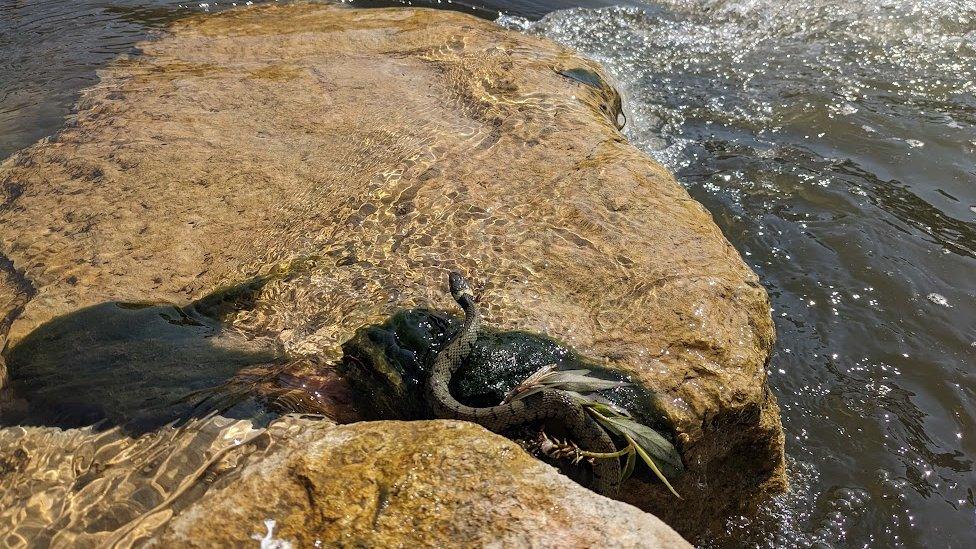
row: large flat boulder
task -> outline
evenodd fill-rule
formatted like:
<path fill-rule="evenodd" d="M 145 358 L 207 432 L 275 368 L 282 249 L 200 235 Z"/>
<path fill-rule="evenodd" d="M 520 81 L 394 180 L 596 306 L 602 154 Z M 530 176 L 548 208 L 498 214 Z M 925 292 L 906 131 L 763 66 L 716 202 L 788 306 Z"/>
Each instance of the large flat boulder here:
<path fill-rule="evenodd" d="M 0 319 L 9 318 L 8 346 L 15 344 L 45 322 L 84 307 L 111 301 L 186 302 L 258 274 L 288 272 L 265 285 L 252 306 L 226 319 L 239 331 L 275 337 L 291 355 L 318 357 L 298 364 L 335 363 L 357 329 L 407 307 L 452 307 L 443 283 L 448 268 L 466 272 L 477 288 L 488 324 L 545 333 L 614 368 L 656 393 L 689 472 L 674 483 L 684 499 L 676 502 L 659 483 L 633 480 L 622 497 L 692 536 L 784 487 L 783 440 L 776 403 L 767 387 L 764 367 L 774 338 L 767 294 L 707 214 L 665 170 L 623 139 L 616 125 L 619 99 L 600 67 L 563 47 L 457 13 L 416 9 L 355 10 L 323 5 L 300 4 L 246 9 L 180 21 L 162 38 L 142 45 L 142 55 L 114 63 L 86 93 L 64 131 L 13 156 L 0 166 L 0 265 L 21 287 L 0 281 Z"/>

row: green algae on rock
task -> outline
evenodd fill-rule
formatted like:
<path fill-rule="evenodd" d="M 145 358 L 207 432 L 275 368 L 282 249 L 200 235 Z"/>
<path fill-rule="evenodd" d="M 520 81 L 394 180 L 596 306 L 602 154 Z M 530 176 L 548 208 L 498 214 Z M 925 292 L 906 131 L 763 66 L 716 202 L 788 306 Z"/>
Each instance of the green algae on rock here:
<path fill-rule="evenodd" d="M 377 419 L 420 419 L 429 417 L 423 389 L 435 356 L 459 329 L 460 323 L 456 317 L 426 309 L 412 309 L 398 312 L 382 324 L 361 328 L 343 348 L 344 356 L 340 369 L 359 394 L 364 412 Z M 582 356 L 563 344 L 543 335 L 482 327 L 466 364 L 453 376 L 451 391 L 462 404 L 477 407 L 496 406 L 524 380 L 544 366 L 553 365 L 562 370 L 590 370 L 593 375 L 615 381 L 628 381 L 626 374 L 608 368 Z M 656 403 L 656 397 L 642 387 L 631 384 L 600 393 L 608 401 L 634 414 L 635 419 L 668 436 L 673 435 L 673 427 L 667 423 L 667 417 Z M 675 477 L 684 472 L 662 462 L 666 476 Z"/>

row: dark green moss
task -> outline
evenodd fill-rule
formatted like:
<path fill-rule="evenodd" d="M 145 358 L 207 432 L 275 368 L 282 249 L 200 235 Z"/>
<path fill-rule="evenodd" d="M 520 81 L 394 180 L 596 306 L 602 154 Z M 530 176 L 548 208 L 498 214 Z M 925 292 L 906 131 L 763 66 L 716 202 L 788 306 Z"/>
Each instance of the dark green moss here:
<path fill-rule="evenodd" d="M 343 348 L 345 357 L 341 366 L 342 371 L 362 400 L 362 407 L 367 414 L 376 419 L 416 419 L 428 417 L 423 386 L 437 353 L 460 327 L 460 319 L 451 315 L 426 309 L 412 309 L 398 312 L 382 324 L 361 328 Z M 519 331 L 505 332 L 486 327 L 482 329 L 468 362 L 452 379 L 452 393 L 464 404 L 481 407 L 497 404 L 524 379 L 545 365 L 556 363 L 559 369 L 588 369 L 595 375 L 606 379 L 627 380 L 626 376 L 586 358 L 559 341 L 542 335 Z M 657 407 L 654 394 L 638 386 L 629 386 L 605 392 L 604 396 L 612 402 L 629 410 L 642 422 L 666 433 L 672 431 Z"/>

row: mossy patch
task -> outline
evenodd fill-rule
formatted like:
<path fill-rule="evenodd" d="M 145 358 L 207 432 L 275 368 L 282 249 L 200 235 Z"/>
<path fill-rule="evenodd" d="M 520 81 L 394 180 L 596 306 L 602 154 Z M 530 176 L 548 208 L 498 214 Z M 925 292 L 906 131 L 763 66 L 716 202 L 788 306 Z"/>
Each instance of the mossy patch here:
<path fill-rule="evenodd" d="M 376 419 L 419 419 L 429 417 L 424 391 L 424 384 L 437 354 L 460 327 L 460 319 L 452 315 L 419 307 L 397 312 L 381 324 L 363 327 L 343 346 L 344 358 L 340 368 L 360 397 L 362 411 Z M 507 393 L 543 366 L 555 363 L 560 370 L 589 369 L 595 376 L 612 380 L 631 381 L 627 375 L 585 357 L 561 342 L 543 335 L 520 331 L 502 331 L 483 326 L 467 363 L 452 379 L 451 392 L 460 402 L 477 407 L 491 406 L 500 403 Z M 657 406 L 655 394 L 637 385 L 612 389 L 603 393 L 607 400 L 630 411 L 638 420 L 664 433 L 671 433 L 672 429 Z"/>

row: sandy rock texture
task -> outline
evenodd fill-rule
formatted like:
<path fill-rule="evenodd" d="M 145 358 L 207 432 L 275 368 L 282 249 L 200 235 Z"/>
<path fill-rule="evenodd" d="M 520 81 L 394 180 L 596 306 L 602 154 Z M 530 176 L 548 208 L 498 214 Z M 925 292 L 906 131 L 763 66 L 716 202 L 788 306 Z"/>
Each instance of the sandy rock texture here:
<path fill-rule="evenodd" d="M 6 349 L 7 337 L 11 325 L 21 312 L 34 292 L 33 288 L 13 267 L 12 263 L 0 254 L 0 350 Z M 0 353 L 0 391 L 6 385 L 7 375 L 6 358 Z M 3 396 L 0 396 L 0 403 L 2 403 Z"/>
<path fill-rule="evenodd" d="M 78 111 L 61 133 L 20 152 L 0 165 L 0 266 L 12 282 L 0 281 L 0 318 L 11 344 L 58 315 L 109 300 L 187 302 L 220 287 L 287 266 L 289 273 L 264 287 L 254 307 L 230 319 L 239 330 L 277 337 L 290 354 L 335 362 L 357 327 L 380 321 L 396 309 L 416 306 L 453 307 L 444 285 L 448 268 L 466 272 L 477 288 L 488 324 L 545 333 L 598 360 L 631 372 L 635 381 L 657 391 L 689 472 L 674 483 L 685 499 L 676 502 L 659 484 L 629 483 L 622 497 L 692 536 L 784 487 L 783 442 L 777 405 L 766 385 L 764 366 L 774 338 L 767 294 L 706 213 L 663 168 L 626 142 L 616 127 L 618 98 L 598 65 L 562 47 L 457 13 L 416 9 L 357 10 L 313 4 L 250 8 L 178 22 L 166 36 L 142 46 L 143 55 L 116 62 L 80 100 Z"/>
<path fill-rule="evenodd" d="M 520 447 L 473 424 L 452 421 L 408 422 L 379 421 L 305 430 L 285 442 L 287 447 L 242 470 L 232 485 L 211 491 L 165 526 L 155 539 L 157 546 L 237 546 L 246 544 L 256 532 L 253 527 L 266 519 L 275 520 L 274 538 L 290 542 L 297 547 L 429 547 L 634 547 L 683 548 L 691 546 L 661 520 L 630 505 L 607 499 L 586 490 L 524 452 Z"/>

